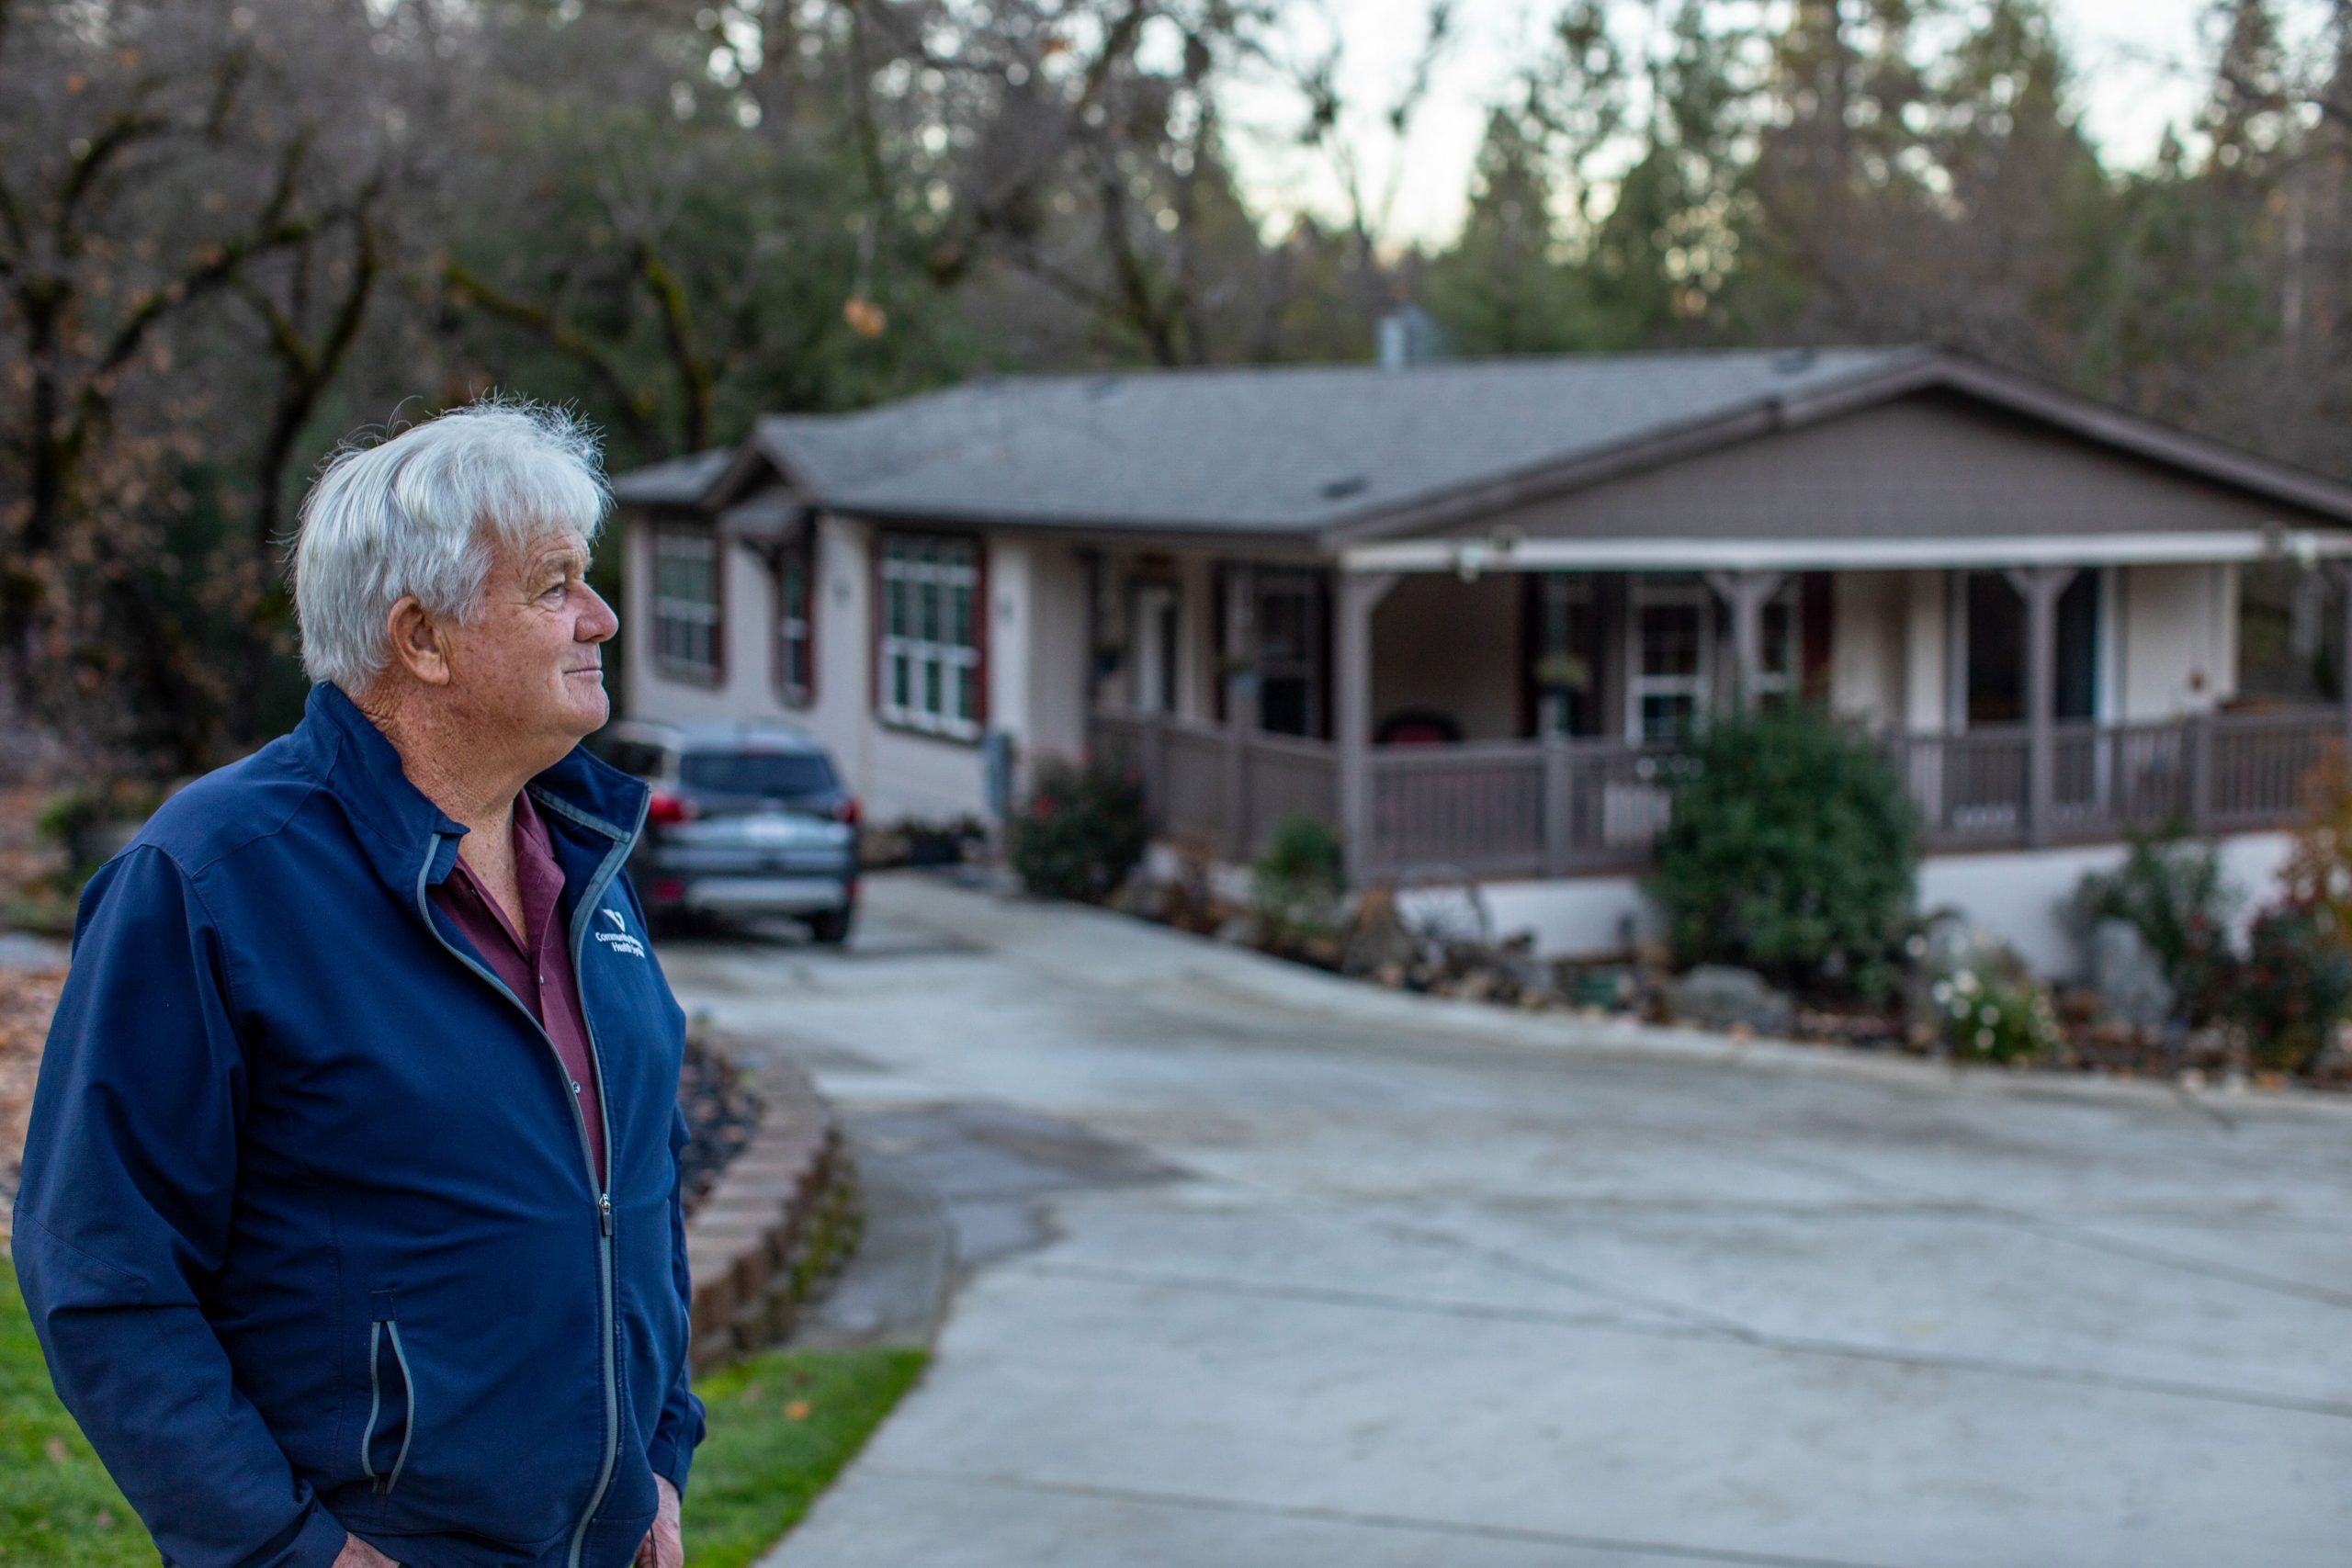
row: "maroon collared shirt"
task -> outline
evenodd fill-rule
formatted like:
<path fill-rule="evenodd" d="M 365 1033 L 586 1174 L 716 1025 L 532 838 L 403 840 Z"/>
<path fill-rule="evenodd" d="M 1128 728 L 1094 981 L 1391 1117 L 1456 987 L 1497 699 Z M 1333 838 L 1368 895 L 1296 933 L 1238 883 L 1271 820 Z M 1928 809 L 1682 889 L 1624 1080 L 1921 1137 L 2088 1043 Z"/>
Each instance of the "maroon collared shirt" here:
<path fill-rule="evenodd" d="M 564 881 L 551 850 L 548 830 L 525 792 L 518 792 L 513 810 L 513 837 L 525 925 L 520 933 L 460 858 L 431 895 L 438 908 L 460 928 L 488 964 L 540 1022 L 556 1047 L 585 1126 L 600 1191 L 605 1190 L 605 1153 L 596 1078 L 560 908 Z"/>

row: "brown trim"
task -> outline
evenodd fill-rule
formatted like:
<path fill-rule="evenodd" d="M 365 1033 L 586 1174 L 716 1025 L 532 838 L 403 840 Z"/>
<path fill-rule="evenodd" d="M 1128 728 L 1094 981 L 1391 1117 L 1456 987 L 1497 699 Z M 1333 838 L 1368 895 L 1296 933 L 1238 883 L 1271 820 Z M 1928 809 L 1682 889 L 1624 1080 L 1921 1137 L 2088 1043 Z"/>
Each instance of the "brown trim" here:
<path fill-rule="evenodd" d="M 712 689 L 723 688 L 727 684 L 729 663 L 727 653 L 729 541 L 718 533 L 713 519 L 671 516 L 654 519 L 648 532 L 649 576 L 650 667 L 660 678 Z M 660 539 L 665 534 L 695 536 L 708 538 L 713 547 L 714 620 L 711 626 L 713 663 L 709 668 L 684 663 L 662 653 L 660 633 Z"/>
<path fill-rule="evenodd" d="M 797 540 L 776 550 L 768 562 L 773 601 L 769 642 L 771 687 L 779 704 L 801 711 L 815 705 L 820 689 L 819 644 L 816 610 L 822 598 L 819 577 L 822 557 L 814 519 Z M 806 630 L 808 674 L 806 685 L 797 691 L 786 679 L 781 630 L 786 609 L 784 600 L 785 569 L 788 558 L 797 554 L 800 558 L 802 579 L 800 617 Z"/>
<path fill-rule="evenodd" d="M 1802 700 L 1826 702 L 1829 697 L 1834 651 L 1834 577 L 1830 572 L 1804 572 L 1799 579 L 1797 612 L 1799 623 L 1799 653 L 1797 690 Z"/>
<path fill-rule="evenodd" d="M 985 533 L 975 531 L 970 534 L 976 551 L 976 577 L 973 611 L 975 616 L 974 634 L 976 650 L 974 722 L 981 737 L 985 735 L 991 722 L 990 683 L 992 629 L 995 619 L 989 541 Z"/>
<path fill-rule="evenodd" d="M 1517 629 L 1518 694 L 1517 735 L 1523 739 L 1538 736 L 1539 705 L 1533 672 L 1543 637 L 1541 587 L 1543 573 L 1523 572 L 1517 602 L 1519 621 Z"/>

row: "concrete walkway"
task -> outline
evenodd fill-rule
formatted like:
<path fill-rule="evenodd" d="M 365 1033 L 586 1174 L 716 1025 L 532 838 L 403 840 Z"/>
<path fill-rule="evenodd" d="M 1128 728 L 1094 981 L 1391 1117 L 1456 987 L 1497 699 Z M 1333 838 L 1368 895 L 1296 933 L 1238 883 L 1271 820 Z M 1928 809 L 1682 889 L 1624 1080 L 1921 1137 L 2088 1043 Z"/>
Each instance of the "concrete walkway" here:
<path fill-rule="evenodd" d="M 2341 1568 L 2352 1533 L 2352 1116 L 2334 1105 L 2211 1098 L 1648 1035 L 1378 993 L 1118 919 L 887 875 L 869 883 L 868 921 L 846 954 L 746 942 L 665 944 L 661 956 L 683 998 L 745 1032 L 793 1039 L 875 1157 L 926 1173 L 942 1194 L 965 1265 L 933 1370 L 769 1568 L 1593 1568 L 1679 1563 Z"/>

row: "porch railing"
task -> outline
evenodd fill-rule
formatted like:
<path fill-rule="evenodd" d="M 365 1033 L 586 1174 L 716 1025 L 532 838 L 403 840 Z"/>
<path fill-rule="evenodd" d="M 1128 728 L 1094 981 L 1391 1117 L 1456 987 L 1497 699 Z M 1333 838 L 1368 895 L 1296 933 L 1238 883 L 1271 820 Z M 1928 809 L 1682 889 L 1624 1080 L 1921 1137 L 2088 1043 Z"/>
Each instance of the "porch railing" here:
<path fill-rule="evenodd" d="M 2048 820 L 2033 822 L 2030 747 L 2026 726 L 1983 728 L 1956 735 L 1886 732 L 1877 743 L 1921 810 L 1923 848 L 1938 852 L 2110 841 L 2177 820 L 2195 831 L 2236 832 L 2284 827 L 2298 816 L 2303 775 L 2346 730 L 2346 710 L 2333 705 L 2153 723 L 2059 725 L 2053 738 Z M 1668 816 L 1673 785 L 1688 759 L 1674 745 L 1555 739 L 1372 748 L 1368 755 L 1368 839 L 1357 859 L 1363 875 L 1387 877 L 1439 865 L 1489 877 L 1637 872 Z M 1283 817 L 1301 814 L 1338 825 L 1340 759 L 1334 745 L 1142 714 L 1104 712 L 1093 716 L 1094 747 L 1139 773 L 1164 834 L 1234 860 L 1253 856 Z"/>

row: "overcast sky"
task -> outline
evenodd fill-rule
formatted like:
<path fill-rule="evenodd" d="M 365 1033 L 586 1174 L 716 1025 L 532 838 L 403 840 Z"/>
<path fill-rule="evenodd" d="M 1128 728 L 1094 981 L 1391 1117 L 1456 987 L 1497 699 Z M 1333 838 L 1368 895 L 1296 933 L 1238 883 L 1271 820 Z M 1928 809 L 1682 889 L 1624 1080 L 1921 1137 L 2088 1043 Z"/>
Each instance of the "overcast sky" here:
<path fill-rule="evenodd" d="M 1487 107 L 1539 39 L 1556 0 L 1456 0 L 1459 39 L 1435 80 L 1429 104 L 1400 150 L 1374 125 L 1360 126 L 1356 134 L 1375 164 L 1374 189 L 1399 173 L 1391 233 L 1398 241 L 1441 242 L 1457 228 Z M 2112 166 L 2144 164 L 2167 125 L 2188 120 L 2201 94 L 2200 21 L 2211 0 L 2052 0 L 2076 73 L 2075 89 L 2090 136 Z M 1340 211 L 1340 185 L 1328 157 L 1286 150 L 1277 130 L 1295 122 L 1291 101 L 1244 94 L 1235 104 L 1234 152 L 1250 191 L 1265 211 Z M 1427 0 L 1321 0 L 1320 13 L 1345 31 L 1345 85 L 1353 103 L 1378 104 L 1392 98 L 1418 48 Z M 2314 0 L 2286 0 L 2293 25 L 2307 31 L 2319 14 Z M 1630 22 L 1643 13 L 1630 5 L 1623 13 Z"/>

